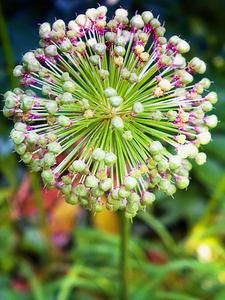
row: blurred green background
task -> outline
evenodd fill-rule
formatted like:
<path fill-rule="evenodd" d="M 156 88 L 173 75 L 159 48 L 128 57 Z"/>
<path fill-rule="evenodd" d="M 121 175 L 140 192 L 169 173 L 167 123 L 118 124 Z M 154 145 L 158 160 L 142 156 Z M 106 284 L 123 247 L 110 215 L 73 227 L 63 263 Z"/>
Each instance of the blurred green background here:
<path fill-rule="evenodd" d="M 207 163 L 200 167 L 194 166 L 191 172 L 192 180 L 188 191 L 177 192 L 175 199 L 165 197 L 159 193 L 158 199 L 150 211 L 135 218 L 133 223 L 128 255 L 129 263 L 129 278 L 131 299 L 146 300 L 179 300 L 225 300 L 225 137 L 224 133 L 225 121 L 225 0 L 198 0 L 192 1 L 170 0 L 129 0 L 125 1 L 107 0 L 98 2 L 109 9 L 107 16 L 111 17 L 118 6 L 128 9 L 130 16 L 137 11 L 152 10 L 155 16 L 160 15 L 160 21 L 166 20 L 167 37 L 176 34 L 190 42 L 191 50 L 187 56 L 187 60 L 197 55 L 206 62 L 208 67 L 205 75 L 213 81 L 212 89 L 218 93 L 219 101 L 215 106 L 220 123 L 212 132 L 213 142 L 204 147 L 208 157 Z M 14 147 L 8 136 L 13 124 L 1 114 L 0 119 L 0 300 L 12 299 L 63 300 L 118 299 L 119 281 L 118 277 L 119 245 L 119 219 L 115 213 L 105 212 L 95 217 L 80 208 L 75 208 L 64 203 L 64 199 L 54 191 L 43 191 L 38 174 L 30 173 L 12 152 Z M 56 18 L 62 18 L 66 23 L 80 13 L 84 13 L 86 9 L 98 6 L 94 0 L 51 0 L 1 0 L 0 5 L 0 91 L 2 95 L 17 84 L 12 76 L 12 68 L 20 62 L 22 54 L 38 46 L 38 24 L 46 21 L 53 23 Z"/>

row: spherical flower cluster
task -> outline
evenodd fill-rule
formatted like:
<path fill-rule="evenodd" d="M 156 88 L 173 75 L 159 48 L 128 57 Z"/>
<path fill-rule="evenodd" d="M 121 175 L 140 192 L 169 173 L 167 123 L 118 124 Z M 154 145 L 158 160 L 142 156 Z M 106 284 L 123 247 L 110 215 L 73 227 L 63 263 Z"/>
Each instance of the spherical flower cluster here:
<path fill-rule="evenodd" d="M 56 186 L 65 196 L 65 200 L 71 204 L 79 204 L 94 212 L 101 212 L 103 205 L 102 196 L 106 194 L 106 208 L 111 211 L 124 210 L 126 218 L 133 218 L 139 210 L 144 208 L 155 200 L 154 190 L 160 190 L 169 196 L 173 195 L 177 188 L 184 189 L 189 185 L 189 172 L 192 166 L 188 159 L 194 160 L 201 166 L 207 159 L 201 147 L 211 140 L 209 129 L 217 126 L 217 116 L 208 114 L 217 100 L 217 93 L 208 91 L 211 83 L 209 79 L 203 78 L 198 82 L 194 82 L 195 73 L 204 74 L 207 65 L 196 56 L 187 63 L 183 55 L 190 50 L 189 43 L 177 36 L 172 36 L 168 40 L 164 37 L 165 27 L 149 10 L 135 15 L 129 20 L 127 11 L 121 8 L 115 11 L 115 17 L 107 22 L 106 15 L 107 9 L 104 5 L 97 8 L 88 9 L 85 14 L 79 15 L 66 26 L 63 20 L 56 20 L 52 26 L 48 23 L 41 24 L 39 29 L 40 47 L 23 55 L 21 65 L 16 66 L 13 73 L 18 79 L 21 87 L 5 93 L 5 105 L 3 112 L 6 117 L 14 116 L 15 125 L 10 135 L 15 145 L 15 151 L 20 155 L 23 162 L 30 165 L 32 171 L 40 171 L 45 187 L 51 189 Z"/>

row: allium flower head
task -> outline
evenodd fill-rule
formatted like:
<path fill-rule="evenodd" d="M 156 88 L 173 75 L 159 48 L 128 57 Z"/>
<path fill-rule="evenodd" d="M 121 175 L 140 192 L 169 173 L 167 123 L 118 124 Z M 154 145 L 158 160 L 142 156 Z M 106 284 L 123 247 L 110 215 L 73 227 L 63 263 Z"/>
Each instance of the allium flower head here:
<path fill-rule="evenodd" d="M 208 114 L 217 100 L 216 92 L 208 92 L 211 82 L 206 77 L 195 83 L 194 78 L 195 73 L 204 74 L 207 65 L 196 56 L 187 63 L 183 55 L 190 50 L 189 43 L 177 36 L 172 36 L 167 40 L 164 36 L 166 27 L 148 10 L 129 19 L 127 11 L 121 8 L 115 11 L 115 17 L 111 20 L 106 19 L 107 8 L 101 5 L 96 9 L 88 9 L 85 14 L 79 15 L 66 26 L 63 20 L 56 20 L 52 26 L 48 23 L 41 24 L 39 30 L 40 48 L 26 53 L 22 58 L 22 64 L 15 67 L 13 73 L 19 80 L 20 87 L 8 92 L 4 95 L 5 99 L 4 115 L 8 117 L 14 116 L 15 126 L 11 133 L 11 137 L 15 144 L 15 151 L 20 155 L 23 162 L 30 165 L 32 171 L 40 171 L 45 186 L 50 189 L 56 186 L 66 197 L 66 201 L 71 204 L 80 204 L 94 212 L 102 211 L 103 202 L 101 197 L 105 194 L 107 199 L 106 208 L 112 211 L 123 210 L 127 218 L 133 218 L 138 211 L 155 200 L 154 190 L 161 190 L 170 197 L 176 192 L 176 188 L 185 189 L 189 184 L 190 159 L 201 165 L 207 160 L 201 148 L 211 140 L 209 129 L 217 126 L 217 116 Z"/>

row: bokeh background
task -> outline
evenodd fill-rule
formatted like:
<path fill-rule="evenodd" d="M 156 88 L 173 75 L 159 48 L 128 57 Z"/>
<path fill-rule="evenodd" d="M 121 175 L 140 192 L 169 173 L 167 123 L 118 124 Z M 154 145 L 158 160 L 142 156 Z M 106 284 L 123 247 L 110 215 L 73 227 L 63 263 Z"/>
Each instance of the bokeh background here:
<path fill-rule="evenodd" d="M 130 16 L 137 11 L 152 10 L 155 16 L 160 15 L 160 21 L 166 20 L 167 37 L 176 34 L 190 42 L 191 50 L 187 56 L 187 60 L 197 55 L 206 62 L 208 67 L 205 75 L 213 81 L 212 88 L 218 93 L 219 101 L 215 106 L 220 123 L 212 132 L 213 142 L 204 147 L 208 157 L 207 164 L 200 167 L 194 166 L 191 172 L 192 181 L 188 190 L 177 193 L 174 199 L 165 197 L 160 192 L 156 202 L 147 213 L 141 214 L 134 219 L 128 253 L 129 261 L 129 278 L 131 299 L 146 300 L 225 300 L 225 130 L 225 0 L 197 0 L 193 1 L 171 0 L 126 0 L 106 0 L 99 3 L 108 7 L 109 18 L 119 6 L 128 9 Z M 80 208 L 69 206 L 56 191 L 46 191 L 42 189 L 38 174 L 30 173 L 18 159 L 17 155 L 13 152 L 13 145 L 8 136 L 13 124 L 0 113 L 0 300 L 22 299 L 49 300 L 63 300 L 118 299 L 119 279 L 118 274 L 120 222 L 117 213 L 106 212 L 94 217 Z M 60 18 L 67 22 L 75 18 L 76 14 L 84 13 L 87 8 L 96 7 L 98 2 L 90 0 L 0 0 L 0 94 L 16 86 L 12 73 L 13 67 L 19 63 L 24 53 L 38 46 L 38 24 L 47 21 L 51 23 Z"/>

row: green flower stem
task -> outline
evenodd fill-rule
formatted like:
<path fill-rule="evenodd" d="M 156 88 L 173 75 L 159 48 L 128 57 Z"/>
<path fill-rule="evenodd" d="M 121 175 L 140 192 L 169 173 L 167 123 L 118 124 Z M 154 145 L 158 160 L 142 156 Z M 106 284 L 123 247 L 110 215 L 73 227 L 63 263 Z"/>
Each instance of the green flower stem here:
<path fill-rule="evenodd" d="M 128 272 L 127 268 L 128 260 L 128 243 L 130 231 L 130 220 L 126 218 L 125 218 L 124 214 L 121 214 L 121 241 L 120 248 L 121 246 L 120 258 L 120 262 L 121 282 L 121 292 L 120 299 L 123 300 L 127 300 L 129 299 L 128 292 L 128 275 L 127 277 Z"/>

